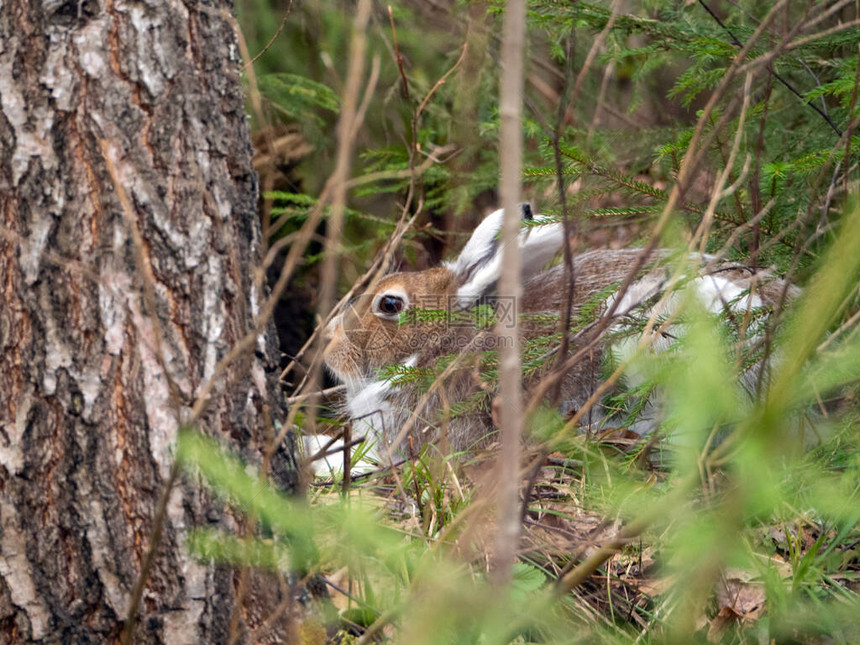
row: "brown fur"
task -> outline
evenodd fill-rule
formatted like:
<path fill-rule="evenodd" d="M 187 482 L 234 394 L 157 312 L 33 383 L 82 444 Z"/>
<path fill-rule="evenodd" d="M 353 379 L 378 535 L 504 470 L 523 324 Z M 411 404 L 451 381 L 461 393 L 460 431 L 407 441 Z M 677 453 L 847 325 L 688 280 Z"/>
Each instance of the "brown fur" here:
<path fill-rule="evenodd" d="M 434 308 L 426 298 L 438 297 L 440 305 L 452 313 L 451 302 L 458 286 L 457 278 L 447 267 L 414 273 L 397 273 L 384 277 L 371 292 L 357 299 L 345 314 L 333 323 L 330 330 L 331 339 L 325 351 L 326 364 L 347 384 L 351 396 L 355 396 L 362 386 L 376 379 L 379 368 L 392 364 L 403 364 L 413 356 L 416 367 L 433 368 L 440 357 L 456 352 L 479 334 L 474 325 L 452 326 L 439 322 L 400 324 L 396 321 L 382 319 L 371 310 L 374 296 L 393 290 L 406 294 L 410 302 L 424 308 Z M 467 450 L 488 443 L 495 431 L 489 411 L 486 407 L 474 413 L 446 422 L 441 412 L 450 405 L 461 402 L 488 385 L 481 382 L 476 366 L 480 360 L 477 354 L 462 364 L 420 410 L 415 408 L 424 394 L 417 386 L 409 384 L 388 393 L 386 400 L 391 407 L 381 431 L 387 441 L 393 441 L 412 414 L 419 416 L 413 436 L 420 444 L 443 433 L 454 451 Z M 575 288 L 572 311 L 574 317 L 580 313 L 583 305 L 610 286 L 622 282 L 636 264 L 640 249 L 593 251 L 579 255 L 574 261 Z M 517 306 L 520 313 L 559 314 L 565 298 L 564 266 L 557 266 L 523 281 L 523 297 Z M 565 377 L 561 386 L 562 412 L 568 414 L 579 408 L 590 396 L 599 382 L 602 346 L 598 344 L 586 360 L 580 361 Z M 707 274 L 720 276 L 745 289 L 754 287 L 764 303 L 771 305 L 778 301 L 785 283 L 747 268 L 721 263 L 707 270 Z M 526 340 L 556 332 L 557 322 L 524 322 L 520 328 Z M 650 266 L 644 273 L 654 281 L 666 275 L 664 268 Z M 665 257 L 668 252 L 656 252 L 655 258 Z M 570 349 L 571 354 L 580 349 L 575 343 Z M 428 434 L 420 431 L 429 427 Z"/>

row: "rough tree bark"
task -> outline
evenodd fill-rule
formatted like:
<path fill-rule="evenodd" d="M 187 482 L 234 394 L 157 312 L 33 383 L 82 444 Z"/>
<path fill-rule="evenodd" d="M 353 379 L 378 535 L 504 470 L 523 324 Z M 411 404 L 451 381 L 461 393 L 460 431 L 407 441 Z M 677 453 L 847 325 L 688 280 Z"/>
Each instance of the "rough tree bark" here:
<path fill-rule="evenodd" d="M 254 287 L 253 262 L 260 257 L 261 237 L 256 211 L 257 193 L 230 1 L 158 0 L 3 0 L 0 4 L 0 642 L 98 642 L 118 639 L 150 539 L 156 505 L 171 467 L 173 443 L 179 427 L 221 358 L 251 329 L 264 294 Z M 226 642 L 232 617 L 241 639 L 266 613 L 264 600 L 278 602 L 278 592 L 251 584 L 244 610 L 232 614 L 239 577 L 233 569 L 195 563 L 183 548 L 184 530 L 193 525 L 236 527 L 237 519 L 197 488 L 178 484 L 170 499 L 164 535 L 142 601 L 133 642 Z M 273 427 L 267 421 L 276 386 L 269 365 L 274 335 L 266 332 L 247 356 L 231 365 L 217 383 L 200 427 L 258 462 Z M 294 484 L 290 450 L 279 450 L 284 487 Z M 124 211 L 106 159 L 110 162 L 131 206 Z M 135 228 L 143 243 L 133 243 Z"/>

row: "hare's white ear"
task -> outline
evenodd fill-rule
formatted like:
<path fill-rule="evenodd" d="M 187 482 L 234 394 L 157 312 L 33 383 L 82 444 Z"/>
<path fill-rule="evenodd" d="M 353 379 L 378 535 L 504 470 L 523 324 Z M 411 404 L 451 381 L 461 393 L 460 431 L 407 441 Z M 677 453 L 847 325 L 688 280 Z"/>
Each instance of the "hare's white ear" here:
<path fill-rule="evenodd" d="M 460 306 L 468 307 L 493 290 L 499 278 L 502 264 L 502 248 L 498 239 L 504 217 L 504 209 L 499 209 L 486 217 L 475 230 L 456 261 L 445 264 L 453 272 L 460 285 L 457 295 Z M 559 223 L 549 223 L 542 225 L 530 226 L 521 231 L 518 238 L 521 251 L 523 279 L 528 277 L 541 269 L 560 249 L 564 240 L 563 226 Z M 538 223 L 549 218 L 532 215 L 530 204 L 520 204 L 522 219 Z"/>
<path fill-rule="evenodd" d="M 473 273 L 483 266 L 492 261 L 499 244 L 499 235 L 503 224 L 504 210 L 498 209 L 486 217 L 476 228 L 455 262 L 445 264 L 455 275 L 461 284 L 465 283 Z"/>

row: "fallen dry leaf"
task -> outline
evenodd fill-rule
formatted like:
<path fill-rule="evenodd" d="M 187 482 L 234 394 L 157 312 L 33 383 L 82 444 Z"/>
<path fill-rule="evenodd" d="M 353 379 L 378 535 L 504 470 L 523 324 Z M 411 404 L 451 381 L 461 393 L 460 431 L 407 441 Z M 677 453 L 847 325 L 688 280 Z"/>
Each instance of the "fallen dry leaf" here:
<path fill-rule="evenodd" d="M 727 629 L 732 625 L 737 623 L 743 619 L 742 616 L 729 607 L 723 607 L 717 615 L 710 621 L 707 636 L 708 641 L 714 643 L 720 642 Z"/>
<path fill-rule="evenodd" d="M 717 591 L 717 599 L 720 610 L 727 608 L 731 609 L 746 620 L 756 620 L 763 610 L 766 598 L 764 584 L 736 578 L 731 578 L 727 576 L 719 583 Z"/>

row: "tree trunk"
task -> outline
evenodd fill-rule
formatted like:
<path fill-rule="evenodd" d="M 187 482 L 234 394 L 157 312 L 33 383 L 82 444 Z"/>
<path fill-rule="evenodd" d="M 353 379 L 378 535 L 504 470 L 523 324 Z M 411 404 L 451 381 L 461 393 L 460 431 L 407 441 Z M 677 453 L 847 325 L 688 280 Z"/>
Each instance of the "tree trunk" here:
<path fill-rule="evenodd" d="M 150 541 L 157 505 L 170 473 L 175 436 L 224 355 L 250 330 L 265 295 L 254 283 L 254 267 L 261 250 L 257 179 L 251 167 L 251 152 L 231 5 L 223 0 L 202 3 L 114 0 L 2 0 L 0 7 L 0 642 L 114 642 L 120 635 Z M 239 576 L 232 568 L 195 563 L 183 545 L 186 530 L 195 524 L 236 529 L 237 519 L 198 488 L 178 483 L 170 497 L 163 536 L 140 604 L 133 642 L 224 643 L 231 629 L 241 638 L 266 615 L 265 600 L 277 603 L 279 592 L 252 582 L 245 601 L 254 608 L 233 613 Z M 272 359 L 275 335 L 269 330 L 219 377 L 199 426 L 258 464 L 279 413 Z M 296 483 L 291 450 L 279 450 L 283 487 Z"/>

